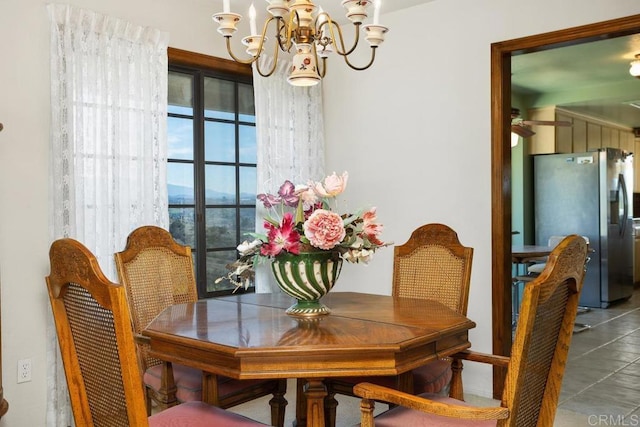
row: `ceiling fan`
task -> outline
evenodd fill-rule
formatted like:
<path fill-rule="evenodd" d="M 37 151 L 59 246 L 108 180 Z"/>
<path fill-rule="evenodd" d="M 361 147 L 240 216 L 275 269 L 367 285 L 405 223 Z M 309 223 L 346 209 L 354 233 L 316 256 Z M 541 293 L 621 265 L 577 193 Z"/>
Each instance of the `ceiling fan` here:
<path fill-rule="evenodd" d="M 512 132 L 523 138 L 527 138 L 536 134 L 530 127 L 531 126 L 541 125 L 552 126 L 572 126 L 572 123 L 568 121 L 553 121 L 531 120 L 523 120 L 520 116 L 520 110 L 516 108 L 511 108 L 511 132 Z"/>

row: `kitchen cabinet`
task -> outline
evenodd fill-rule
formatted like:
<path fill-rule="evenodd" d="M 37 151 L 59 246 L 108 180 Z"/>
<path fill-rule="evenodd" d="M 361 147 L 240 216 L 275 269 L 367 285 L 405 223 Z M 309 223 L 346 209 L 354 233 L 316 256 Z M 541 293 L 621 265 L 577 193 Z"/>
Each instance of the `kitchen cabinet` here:
<path fill-rule="evenodd" d="M 532 128 L 537 133 L 530 138 L 529 154 L 565 153 L 589 151 L 607 147 L 618 148 L 631 152 L 637 152 L 635 145 L 635 140 L 632 128 L 627 128 L 586 116 L 581 115 L 554 107 L 545 107 L 547 108 L 533 109 L 529 110 L 527 120 L 567 121 L 572 123 L 572 126 L 547 126 L 539 125 Z"/>

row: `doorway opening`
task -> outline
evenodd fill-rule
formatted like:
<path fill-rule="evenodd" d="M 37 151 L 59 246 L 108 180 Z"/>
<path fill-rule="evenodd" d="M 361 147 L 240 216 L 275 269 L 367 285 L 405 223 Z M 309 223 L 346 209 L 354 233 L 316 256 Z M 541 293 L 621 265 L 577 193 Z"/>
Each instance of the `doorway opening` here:
<path fill-rule="evenodd" d="M 511 200 L 511 146 L 510 135 L 511 113 L 511 56 L 577 44 L 640 33 L 640 14 L 627 17 L 516 39 L 491 44 L 491 100 L 492 182 L 491 186 L 492 202 L 492 313 L 493 354 L 508 355 L 512 345 L 511 328 L 512 305 L 511 300 L 511 233 L 512 223 Z M 502 368 L 494 368 L 493 379 L 493 394 L 496 399 L 501 395 L 506 371 Z"/>

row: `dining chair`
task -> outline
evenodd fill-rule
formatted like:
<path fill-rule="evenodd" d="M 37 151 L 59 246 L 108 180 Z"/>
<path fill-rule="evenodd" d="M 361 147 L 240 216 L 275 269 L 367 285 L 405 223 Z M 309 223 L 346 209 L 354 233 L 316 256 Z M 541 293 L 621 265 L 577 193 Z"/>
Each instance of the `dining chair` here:
<path fill-rule="evenodd" d="M 179 245 L 167 230 L 156 226 L 141 226 L 130 233 L 124 250 L 114 255 L 119 278 L 125 289 L 131 313 L 133 330 L 138 344 L 140 366 L 147 394 L 148 411 L 152 410 L 152 400 L 161 410 L 182 401 L 204 400 L 222 408 L 227 408 L 272 394 L 270 402 L 273 426 L 283 426 L 286 403 L 284 396 L 286 390 L 286 380 L 237 380 L 207 373 L 182 365 L 160 361 L 150 355 L 147 339 L 141 335 L 142 330 L 163 310 L 172 305 L 196 301 L 198 298 L 190 246 Z"/>
<path fill-rule="evenodd" d="M 517 322 L 518 312 L 518 308 L 520 304 L 520 292 L 521 285 L 525 285 L 539 275 L 543 271 L 546 266 L 547 257 L 536 260 L 533 260 L 527 268 L 527 274 L 523 276 L 519 275 L 513 278 L 513 299 L 512 303 L 513 307 L 513 326 Z M 547 245 L 551 248 L 555 248 L 567 235 L 554 235 L 549 237 Z M 591 328 L 590 324 L 575 322 L 574 327 L 574 333 L 577 333 L 585 331 Z M 590 312 L 591 310 L 589 307 L 579 306 L 577 310 L 578 315 Z M 589 247 L 590 241 L 588 236 L 581 236 Z M 589 260 L 587 257 L 587 264 Z"/>
<path fill-rule="evenodd" d="M 587 255 L 587 246 L 585 240 L 575 234 L 565 238 L 552 252 L 542 273 L 525 288 L 520 318 L 516 329 L 510 357 L 485 354 L 466 349 L 453 357 L 471 361 L 487 363 L 508 369 L 500 405 L 492 407 L 474 407 L 461 400 L 449 397 L 426 394 L 417 396 L 369 383 L 362 383 L 354 386 L 354 393 L 361 398 L 361 426 L 366 427 L 376 427 L 407 426 L 515 426 L 552 426 L 554 420 L 573 329 L 580 292 L 583 285 Z M 398 406 L 373 418 L 374 401 L 384 401 Z"/>
<path fill-rule="evenodd" d="M 536 262 L 532 262 L 527 268 L 528 274 L 533 275 L 537 275 L 541 273 L 544 269 L 546 265 L 546 257 Z M 549 237 L 547 244 L 550 248 L 555 248 L 567 235 L 554 235 Z M 589 244 L 589 238 L 586 236 L 582 236 L 585 240 L 588 246 Z"/>
<path fill-rule="evenodd" d="M 50 249 L 50 273 L 46 281 L 67 382 L 75 424 L 79 426 L 140 426 L 163 427 L 186 425 L 194 427 L 217 426 L 265 426 L 256 421 L 220 408 L 196 401 L 178 405 L 148 417 L 131 324 L 129 310 L 123 286 L 109 281 L 102 272 L 95 257 L 89 250 L 76 240 L 65 238 L 53 242 Z"/>
<path fill-rule="evenodd" d="M 407 242 L 394 247 L 392 293 L 393 297 L 404 297 L 435 300 L 465 316 L 467 311 L 473 253 L 473 248 L 463 246 L 459 240 L 457 233 L 447 225 L 432 222 L 414 230 Z M 456 361 L 452 364 L 451 358 L 443 358 L 412 370 L 410 375 L 366 377 L 346 377 L 330 378 L 325 381 L 328 393 L 326 405 L 327 410 L 326 417 L 330 425 L 335 425 L 336 402 L 334 394 L 339 394 L 353 396 L 353 386 L 359 382 L 366 381 L 398 389 L 411 390 L 416 394 L 427 392 L 432 393 L 448 392 L 455 397 L 459 397 L 459 384 L 451 383 L 452 370 L 462 370 L 462 362 Z"/>

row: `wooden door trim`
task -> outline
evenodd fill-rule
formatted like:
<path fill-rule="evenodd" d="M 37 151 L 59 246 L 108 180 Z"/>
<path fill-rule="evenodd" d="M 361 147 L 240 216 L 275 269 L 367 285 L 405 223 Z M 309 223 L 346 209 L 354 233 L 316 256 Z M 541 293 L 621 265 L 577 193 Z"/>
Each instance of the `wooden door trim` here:
<path fill-rule="evenodd" d="M 492 315 L 493 349 L 494 354 L 509 355 L 512 342 L 511 329 L 511 162 L 510 132 L 511 84 L 511 56 L 526 53 L 638 33 L 640 33 L 640 14 L 627 17 L 526 37 L 491 44 L 491 100 L 492 182 L 491 187 L 492 207 Z M 504 368 L 494 368 L 493 379 L 493 390 L 494 398 L 501 398 L 506 371 Z"/>

